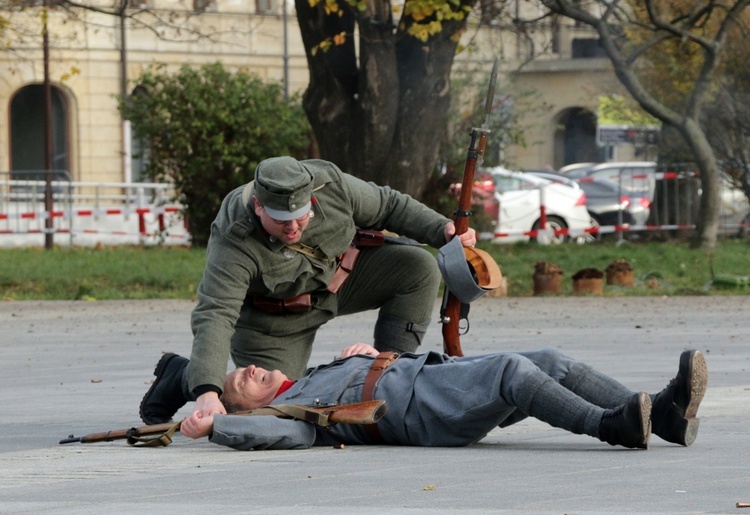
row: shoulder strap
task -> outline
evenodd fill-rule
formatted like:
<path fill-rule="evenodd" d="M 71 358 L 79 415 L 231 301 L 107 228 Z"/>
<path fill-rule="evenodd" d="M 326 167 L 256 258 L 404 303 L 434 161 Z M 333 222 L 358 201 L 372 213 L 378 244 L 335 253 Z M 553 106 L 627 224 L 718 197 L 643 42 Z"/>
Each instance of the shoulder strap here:
<path fill-rule="evenodd" d="M 254 181 L 250 181 L 244 188 L 243 190 L 241 199 L 243 204 L 246 208 L 251 210 L 253 209 L 249 205 L 250 198 L 253 192 L 254 185 Z"/>

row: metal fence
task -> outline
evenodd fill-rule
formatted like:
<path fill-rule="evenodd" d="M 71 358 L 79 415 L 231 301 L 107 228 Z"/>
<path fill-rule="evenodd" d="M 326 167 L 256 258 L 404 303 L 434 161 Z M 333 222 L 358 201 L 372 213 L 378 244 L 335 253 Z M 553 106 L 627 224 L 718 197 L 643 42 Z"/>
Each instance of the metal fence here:
<path fill-rule="evenodd" d="M 182 205 L 174 200 L 174 188 L 168 184 L 146 183 L 121 183 L 73 182 L 60 173 L 53 174 L 57 179 L 50 182 L 52 194 L 52 209 L 48 211 L 45 198 L 47 181 L 40 179 L 40 174 L 46 173 L 37 171 L 34 179 L 16 179 L 19 175 L 14 171 L 12 175 L 8 172 L 0 172 L 0 246 L 28 246 L 40 244 L 46 234 L 60 235 L 54 242 L 58 244 L 86 246 L 100 244 L 189 244 L 189 236 L 182 217 Z M 47 227 L 49 218 L 52 222 L 52 228 Z"/>
<path fill-rule="evenodd" d="M 656 171 L 656 187 L 652 204 L 648 225 L 656 227 L 666 226 L 678 229 L 682 228 L 693 229 L 699 220 L 700 197 L 702 192 L 699 175 L 691 165 L 673 165 Z M 723 235 L 738 234 L 749 229 L 750 204 L 745 193 L 726 176 L 722 174 L 719 181 L 719 232 Z"/>
<path fill-rule="evenodd" d="M 575 179 L 579 184 L 602 181 L 613 185 L 616 197 L 622 199 L 618 204 L 618 220 L 601 226 L 592 221 L 592 225 L 586 229 L 546 228 L 544 221 L 549 210 L 544 201 L 544 187 L 538 188 L 540 229 L 517 232 L 499 232 L 496 227 L 494 234 L 482 234 L 501 243 L 513 241 L 519 237 L 539 238 L 541 234 L 546 237 L 555 236 L 559 242 L 566 236 L 578 242 L 590 241 L 596 235 L 616 234 L 618 239 L 643 237 L 647 234 L 664 237 L 687 236 L 694 231 L 699 220 L 700 196 L 702 192 L 699 175 L 693 165 L 672 165 L 665 167 L 619 169 L 614 167 L 606 173 Z M 726 176 L 721 174 L 719 184 L 719 220 L 718 235 L 723 236 L 740 236 L 750 234 L 750 203 L 745 193 Z M 634 214 L 627 218 L 625 214 L 629 209 L 634 197 L 629 198 L 629 202 L 622 202 L 631 194 L 648 199 L 648 210 L 635 221 Z M 566 184 L 563 179 L 550 181 Z"/>

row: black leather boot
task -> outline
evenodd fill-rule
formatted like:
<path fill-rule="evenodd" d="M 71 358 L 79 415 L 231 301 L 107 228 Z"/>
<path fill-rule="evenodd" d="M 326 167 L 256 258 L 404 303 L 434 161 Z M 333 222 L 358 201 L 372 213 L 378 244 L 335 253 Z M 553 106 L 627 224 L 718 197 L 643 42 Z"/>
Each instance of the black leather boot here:
<path fill-rule="evenodd" d="M 647 449 L 651 430 L 650 423 L 651 404 L 650 397 L 644 392 L 635 393 L 624 405 L 605 411 L 599 426 L 599 439 L 613 445 L 618 445 L 630 448 L 636 448 Z"/>
<path fill-rule="evenodd" d="M 154 374 L 156 378 L 152 385 L 143 398 L 140 407 L 140 416 L 144 423 L 151 425 L 171 422 L 174 414 L 189 401 L 183 391 L 183 375 L 189 361 L 188 359 L 173 353 L 168 353 L 163 355 L 155 367 Z"/>
<path fill-rule="evenodd" d="M 701 352 L 697 350 L 685 351 L 681 354 L 678 374 L 663 390 L 654 396 L 651 419 L 654 434 L 669 442 L 687 446 L 693 443 L 697 435 L 699 424 L 699 420 L 696 416 L 698 409 L 706 390 L 708 375 L 705 359 Z"/>

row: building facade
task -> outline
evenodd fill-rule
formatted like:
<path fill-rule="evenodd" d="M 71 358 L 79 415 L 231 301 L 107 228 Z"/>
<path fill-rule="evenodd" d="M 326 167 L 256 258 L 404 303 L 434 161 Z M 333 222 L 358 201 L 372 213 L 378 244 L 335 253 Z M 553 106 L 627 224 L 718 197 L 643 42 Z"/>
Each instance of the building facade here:
<path fill-rule="evenodd" d="M 60 9 L 50 8 L 47 23 L 47 52 L 41 36 L 44 27 L 39 0 L 13 0 L 10 5 L 27 7 L 8 11 L 12 25 L 23 30 L 0 55 L 0 173 L 45 169 L 45 105 L 50 105 L 52 169 L 66 171 L 72 181 L 131 183 L 141 181 L 141 167 L 127 121 L 122 121 L 117 108 L 117 97 L 128 93 L 144 68 L 159 62 L 174 69 L 184 64 L 197 65 L 219 61 L 232 68 L 244 67 L 265 80 L 283 82 L 290 93 L 303 91 L 308 81 L 307 63 L 292 5 L 274 0 L 126 0 L 126 17 L 87 11 L 75 19 Z M 619 90 L 610 65 L 590 30 L 572 26 L 548 25 L 523 38 L 501 27 L 487 26 L 470 35 L 479 51 L 457 57 L 457 66 L 474 60 L 490 65 L 495 55 L 502 55 L 503 72 L 513 76 L 518 87 L 535 89 L 548 109 L 527 122 L 529 146 L 503 149 L 510 164 L 521 169 L 556 168 L 572 162 L 638 159 L 637 149 L 631 145 L 600 147 L 596 141 L 598 96 Z M 47 100 L 44 76 L 49 77 L 51 98 Z M 101 8 L 111 5 L 102 1 Z"/>

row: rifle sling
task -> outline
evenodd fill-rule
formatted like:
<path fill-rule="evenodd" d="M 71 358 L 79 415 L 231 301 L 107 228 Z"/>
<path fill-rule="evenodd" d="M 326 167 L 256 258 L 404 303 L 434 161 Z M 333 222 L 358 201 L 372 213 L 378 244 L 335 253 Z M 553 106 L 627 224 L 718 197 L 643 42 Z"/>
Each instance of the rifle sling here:
<path fill-rule="evenodd" d="M 375 359 L 366 377 L 363 389 L 362 398 L 362 402 L 372 401 L 375 385 L 385 369 L 398 359 L 399 355 L 395 352 L 381 352 Z M 373 444 L 384 443 L 378 428 L 377 423 L 362 426 Z"/>
<path fill-rule="evenodd" d="M 131 429 L 127 438 L 128 445 L 136 447 L 166 447 L 172 443 L 172 436 L 180 429 L 181 422 L 177 422 L 165 432 L 161 434 L 140 436 L 136 428 Z"/>

